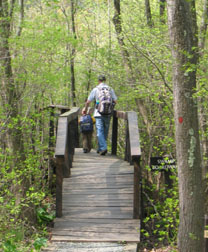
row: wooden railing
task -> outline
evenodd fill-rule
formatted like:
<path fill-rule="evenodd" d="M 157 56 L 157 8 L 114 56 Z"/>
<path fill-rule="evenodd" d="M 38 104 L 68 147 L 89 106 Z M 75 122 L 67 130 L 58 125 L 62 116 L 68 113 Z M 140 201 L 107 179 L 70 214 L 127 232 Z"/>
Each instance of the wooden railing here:
<path fill-rule="evenodd" d="M 72 166 L 73 157 L 74 153 L 74 148 L 79 146 L 78 119 L 79 112 L 79 108 L 73 108 L 69 111 L 59 116 L 55 153 L 56 163 L 56 216 L 61 218 L 62 214 L 62 189 L 63 177 L 70 177 L 70 169 Z M 125 160 L 132 164 L 134 168 L 134 213 L 133 217 L 137 219 L 141 218 L 141 173 L 140 162 L 141 152 L 139 140 L 139 135 L 137 118 L 137 114 L 134 112 L 128 112 L 114 111 L 113 117 L 112 132 L 112 155 L 117 155 L 118 126 L 118 119 L 124 119 L 126 122 L 126 137 L 125 156 Z"/>
<path fill-rule="evenodd" d="M 79 146 L 78 120 L 79 108 L 72 108 L 71 110 L 65 113 L 60 115 L 58 121 L 58 128 L 57 133 L 55 153 L 56 163 L 56 216 L 61 218 L 62 214 L 62 190 L 63 178 L 65 177 L 66 178 L 70 176 L 70 169 L 72 166 L 74 152 L 74 148 Z"/>
<path fill-rule="evenodd" d="M 112 134 L 112 148 L 111 152 L 112 156 L 117 154 L 118 128 L 118 118 L 126 120 L 126 136 L 125 153 L 125 157 L 124 159 L 134 166 L 134 210 L 133 217 L 136 219 L 141 219 L 142 212 L 141 205 L 141 195 L 142 191 L 141 182 L 141 170 L 140 163 L 141 153 L 140 142 L 138 126 L 137 116 L 136 112 L 128 112 L 114 111 L 113 117 Z"/>

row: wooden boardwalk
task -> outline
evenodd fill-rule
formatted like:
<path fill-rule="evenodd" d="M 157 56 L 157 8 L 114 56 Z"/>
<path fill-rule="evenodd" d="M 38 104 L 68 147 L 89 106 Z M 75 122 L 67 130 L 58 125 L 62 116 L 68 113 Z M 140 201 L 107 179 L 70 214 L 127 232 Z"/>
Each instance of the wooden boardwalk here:
<path fill-rule="evenodd" d="M 129 163 L 108 154 L 105 156 L 100 156 L 94 150 L 90 153 L 84 154 L 81 149 L 76 149 L 74 157 L 73 168 L 71 168 L 71 174 L 70 178 L 64 178 L 63 185 L 63 216 L 60 218 L 56 218 L 52 234 L 51 242 L 115 242 L 138 243 L 140 239 L 140 221 L 133 218 L 133 183 L 134 179 L 133 168 Z"/>

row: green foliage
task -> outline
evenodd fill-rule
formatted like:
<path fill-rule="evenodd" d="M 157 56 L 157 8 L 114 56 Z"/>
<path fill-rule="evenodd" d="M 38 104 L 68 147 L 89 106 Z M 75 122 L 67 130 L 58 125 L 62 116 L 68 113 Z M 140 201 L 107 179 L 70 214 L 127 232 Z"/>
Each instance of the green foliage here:
<path fill-rule="evenodd" d="M 2 246 L 3 251 L 6 252 L 17 252 L 16 246 L 9 240 L 5 242 L 4 242 Z"/>
<path fill-rule="evenodd" d="M 43 247 L 46 245 L 47 239 L 42 237 L 41 238 L 37 238 L 33 244 L 34 248 L 38 251 Z"/>
<path fill-rule="evenodd" d="M 145 193 L 144 200 L 145 207 L 144 208 L 146 217 L 143 222 L 144 222 L 144 227 L 141 231 L 144 237 L 151 239 L 154 237 L 158 244 L 162 242 L 165 244 L 176 244 L 177 233 L 179 221 L 179 203 L 177 183 L 177 179 L 176 175 L 172 174 L 170 178 L 173 184 L 171 190 L 168 185 L 162 184 L 158 189 L 156 184 L 148 185 L 144 184 L 144 189 Z"/>
<path fill-rule="evenodd" d="M 18 117 L 20 124 L 16 122 L 15 117 L 10 125 L 10 129 L 14 129 L 18 125 L 24 133 L 25 142 L 24 143 L 24 152 L 20 153 L 16 152 L 15 155 L 9 148 L 5 149 L 1 148 L 0 157 L 1 166 L 0 181 L 0 203 L 0 240 L 2 244 L 2 248 L 6 251 L 16 251 L 20 252 L 27 251 L 33 245 L 27 240 L 31 238 L 34 232 L 42 233 L 39 226 L 37 226 L 37 216 L 34 210 L 42 207 L 48 211 L 48 221 L 40 224 L 42 230 L 50 220 L 51 223 L 54 215 L 53 206 L 47 182 L 46 178 L 48 162 L 43 158 L 47 156 L 45 151 L 49 148 L 45 144 L 49 141 L 45 137 L 45 143 L 43 137 L 39 137 L 43 133 L 36 130 L 36 120 L 39 120 L 40 116 L 39 114 L 32 114 L 31 117 L 25 118 Z M 47 237 L 47 232 L 43 234 Z M 45 120 L 48 119 L 46 115 Z M 44 130 L 48 129 L 46 126 Z"/>
<path fill-rule="evenodd" d="M 55 217 L 55 212 L 49 213 L 47 210 L 46 206 L 43 208 L 38 208 L 37 211 L 38 222 L 41 224 L 46 223 L 52 222 Z"/>

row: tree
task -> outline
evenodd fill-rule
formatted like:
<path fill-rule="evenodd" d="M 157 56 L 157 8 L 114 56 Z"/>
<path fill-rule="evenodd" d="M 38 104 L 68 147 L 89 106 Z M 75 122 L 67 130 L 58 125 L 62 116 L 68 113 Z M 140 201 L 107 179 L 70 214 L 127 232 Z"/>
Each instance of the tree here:
<path fill-rule="evenodd" d="M 76 47 L 72 46 L 71 55 L 70 65 L 71 73 L 71 82 L 72 104 L 74 106 L 76 106 L 76 100 L 75 85 L 75 81 L 74 64 L 75 52 L 75 48 Z M 71 0 L 71 15 L 72 29 L 72 33 L 75 41 L 77 39 L 76 35 L 75 22 L 75 11 L 74 0 Z"/>
<path fill-rule="evenodd" d="M 199 99 L 199 120 L 200 130 L 202 135 L 201 139 L 203 158 L 202 166 L 203 170 L 203 178 L 206 178 L 206 175 L 208 171 L 208 161 L 206 157 L 208 156 L 208 137 L 206 131 L 207 131 L 207 127 L 206 123 L 208 118 L 207 119 L 207 114 L 206 110 L 207 104 L 206 105 L 207 96 L 205 95 L 200 95 L 198 101 Z M 203 72 L 202 77 L 206 75 L 206 66 L 204 66 L 203 60 L 205 44 L 206 40 L 207 25 L 208 13 L 208 1 L 204 0 L 203 10 L 200 28 L 199 35 L 199 44 L 198 42 L 199 48 L 199 56 L 200 56 L 199 60 Z M 203 91 L 204 87 L 205 89 L 205 85 L 204 82 L 201 86 L 199 85 L 198 89 Z"/>
<path fill-rule="evenodd" d="M 194 96 L 196 88 L 196 74 L 198 58 L 197 45 L 198 47 L 195 1 L 178 0 L 174 1 L 168 0 L 168 20 L 169 30 L 172 47 L 172 54 L 174 61 L 173 71 L 174 101 L 175 133 L 178 170 L 179 190 L 180 222 L 178 236 L 178 243 L 179 251 L 183 252 L 194 251 L 203 251 L 203 219 L 204 215 L 202 179 L 202 169 L 200 149 L 198 121 L 197 102 Z"/>
<path fill-rule="evenodd" d="M 151 11 L 150 2 L 149 0 L 145 0 L 145 7 L 146 13 L 147 23 L 151 28 L 153 26 L 152 17 Z"/>
<path fill-rule="evenodd" d="M 160 18 L 162 23 L 165 23 L 164 17 L 165 9 L 166 0 L 160 0 Z"/>
<path fill-rule="evenodd" d="M 0 64 L 1 73 L 0 77 L 2 85 L 1 95 L 2 99 L 2 106 L 4 110 L 5 117 L 8 119 L 7 124 L 11 123 L 11 126 L 6 133 L 7 137 L 6 145 L 10 148 L 13 153 L 17 158 L 19 156 L 18 153 L 24 153 L 23 148 L 24 150 L 22 136 L 21 124 L 19 116 L 19 109 L 18 102 L 20 98 L 16 84 L 13 76 L 12 63 L 10 49 L 9 45 L 9 41 L 11 34 L 11 30 L 13 14 L 14 9 L 15 1 L 11 1 L 11 5 L 8 0 L 2 0 L 0 3 L 0 59 L 1 57 Z M 21 19 L 22 21 L 23 15 L 23 8 L 21 7 L 22 18 Z M 18 35 L 20 35 L 21 31 L 18 31 Z M 22 5 L 23 5 L 23 1 L 21 1 Z"/>

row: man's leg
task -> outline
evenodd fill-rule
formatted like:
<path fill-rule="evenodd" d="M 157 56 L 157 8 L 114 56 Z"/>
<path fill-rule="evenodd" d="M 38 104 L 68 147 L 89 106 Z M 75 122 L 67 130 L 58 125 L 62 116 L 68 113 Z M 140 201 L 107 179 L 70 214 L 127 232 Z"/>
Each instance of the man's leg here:
<path fill-rule="evenodd" d="M 110 122 L 111 117 L 109 116 L 107 116 L 103 118 L 104 120 L 104 135 L 106 142 L 107 140 L 109 130 Z"/>
<path fill-rule="evenodd" d="M 98 141 L 99 151 L 107 150 L 107 146 L 104 133 L 104 122 L 103 117 L 97 117 L 96 120 L 96 128 Z"/>

